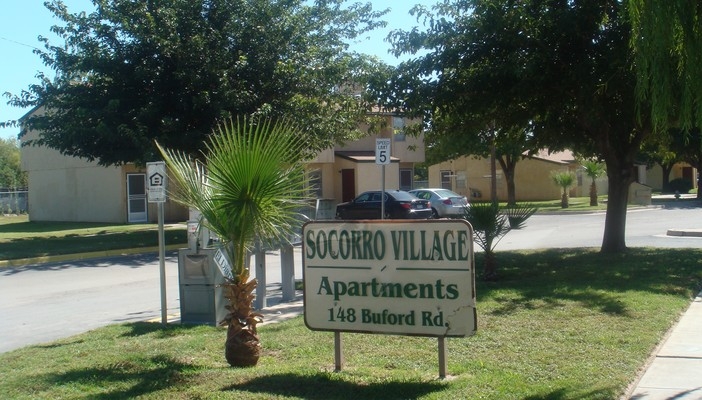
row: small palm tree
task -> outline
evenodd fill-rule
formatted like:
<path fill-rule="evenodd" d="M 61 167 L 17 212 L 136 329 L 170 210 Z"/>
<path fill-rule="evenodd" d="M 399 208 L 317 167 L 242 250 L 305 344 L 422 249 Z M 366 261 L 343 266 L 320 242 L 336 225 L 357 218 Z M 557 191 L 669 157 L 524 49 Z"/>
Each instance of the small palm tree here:
<path fill-rule="evenodd" d="M 496 281 L 498 276 L 497 271 L 498 265 L 494 249 L 504 235 L 509 232 L 510 226 L 506 215 L 500 212 L 500 208 L 497 202 L 475 202 L 468 207 L 464 207 L 464 214 L 466 219 L 471 225 L 473 229 L 475 237 L 475 241 L 484 251 L 484 264 L 483 279 L 487 281 Z"/>
<path fill-rule="evenodd" d="M 303 137 L 295 128 L 285 122 L 273 123 L 269 120 L 242 120 L 224 122 L 213 134 L 203 155 L 204 163 L 182 153 L 159 148 L 176 184 L 172 196 L 173 200 L 201 212 L 203 225 L 219 236 L 221 245 L 231 261 L 233 279 L 226 278 L 222 286 L 229 303 L 227 307 L 229 312 L 220 324 L 228 327 L 225 351 L 226 360 L 233 366 L 251 366 L 257 364 L 260 353 L 260 341 L 255 326 L 262 321 L 262 316 L 254 312 L 252 305 L 256 283 L 256 279 L 249 279 L 249 271 L 245 265 L 246 257 L 255 240 L 270 241 L 286 241 L 299 225 L 299 212 L 308 202 L 303 157 L 307 152 Z"/>
<path fill-rule="evenodd" d="M 551 175 L 553 181 L 556 185 L 560 186 L 563 190 L 561 200 L 561 208 L 568 208 L 568 190 L 574 183 L 576 178 L 574 173 L 570 171 L 554 171 Z"/>
<path fill-rule="evenodd" d="M 587 160 L 582 163 L 582 165 L 586 175 L 591 178 L 591 184 L 589 193 L 590 197 L 590 206 L 598 206 L 598 197 L 597 192 L 596 179 L 601 176 L 606 172 L 605 166 L 603 163 L 593 160 Z"/>

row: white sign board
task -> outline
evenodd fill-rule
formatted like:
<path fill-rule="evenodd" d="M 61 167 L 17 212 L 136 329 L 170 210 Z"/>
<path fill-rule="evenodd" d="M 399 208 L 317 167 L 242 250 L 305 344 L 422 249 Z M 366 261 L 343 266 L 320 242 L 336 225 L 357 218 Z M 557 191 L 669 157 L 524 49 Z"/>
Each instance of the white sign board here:
<path fill-rule="evenodd" d="M 214 261 L 217 266 L 224 276 L 230 279 L 233 279 L 233 275 L 231 266 L 228 259 L 227 259 L 226 255 L 221 249 L 217 249 L 214 256 Z"/>
<path fill-rule="evenodd" d="M 391 155 L 390 153 L 391 139 L 376 139 L 376 164 L 382 165 L 386 165 L 390 164 L 390 159 Z"/>
<path fill-rule="evenodd" d="M 362 221 L 314 221 L 303 225 L 302 255 L 304 286 L 304 314 L 306 326 L 313 330 L 368 332 L 446 337 L 460 337 L 474 334 L 477 326 L 477 315 L 475 305 L 475 279 L 472 226 L 464 220 L 448 220 L 402 220 Z"/>
<path fill-rule="evenodd" d="M 166 200 L 166 194 L 167 180 L 166 167 L 164 162 L 149 162 L 147 165 L 147 194 L 148 202 L 156 203 L 165 202 Z"/>

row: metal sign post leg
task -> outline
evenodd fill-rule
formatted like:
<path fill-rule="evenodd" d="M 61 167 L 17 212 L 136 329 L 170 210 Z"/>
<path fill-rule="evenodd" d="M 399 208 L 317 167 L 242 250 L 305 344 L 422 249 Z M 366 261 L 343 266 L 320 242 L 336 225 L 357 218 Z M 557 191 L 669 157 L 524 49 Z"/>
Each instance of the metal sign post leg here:
<path fill-rule="evenodd" d="M 341 337 L 341 331 L 334 331 L 335 353 L 335 372 L 340 372 L 342 369 L 344 361 L 343 352 L 342 342 Z"/>
<path fill-rule="evenodd" d="M 438 352 L 439 374 L 439 379 L 445 379 L 446 377 L 447 364 L 446 357 L 446 344 L 444 336 L 438 336 Z"/>
<path fill-rule="evenodd" d="M 158 202 L 158 229 L 159 251 L 160 278 L 161 294 L 161 321 L 163 325 L 167 325 L 167 309 L 166 282 L 165 259 L 165 245 L 164 222 L 164 202 Z"/>

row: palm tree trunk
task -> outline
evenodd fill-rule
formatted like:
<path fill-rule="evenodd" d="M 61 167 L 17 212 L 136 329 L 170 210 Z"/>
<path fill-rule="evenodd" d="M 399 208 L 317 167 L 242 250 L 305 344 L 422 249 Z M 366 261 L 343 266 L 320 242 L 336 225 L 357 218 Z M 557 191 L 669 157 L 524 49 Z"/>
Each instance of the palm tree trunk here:
<path fill-rule="evenodd" d="M 230 324 L 227 331 L 227 338 L 225 344 L 225 357 L 230 366 L 235 367 L 250 367 L 256 365 L 260 357 L 261 346 L 259 337 L 249 330 L 243 329 L 237 324 Z"/>
<path fill-rule="evenodd" d="M 598 204 L 598 200 L 596 183 L 594 179 L 593 178 L 590 188 L 590 206 L 597 206 Z"/>
<path fill-rule="evenodd" d="M 486 281 L 497 281 L 497 261 L 495 253 L 492 251 L 486 250 L 484 253 L 484 268 L 483 279 Z"/>

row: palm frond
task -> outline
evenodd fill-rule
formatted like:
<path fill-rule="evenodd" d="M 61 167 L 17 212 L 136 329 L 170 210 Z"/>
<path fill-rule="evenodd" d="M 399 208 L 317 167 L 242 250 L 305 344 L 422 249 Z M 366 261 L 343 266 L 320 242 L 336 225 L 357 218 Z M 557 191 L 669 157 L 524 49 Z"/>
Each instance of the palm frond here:
<path fill-rule="evenodd" d="M 310 204 L 307 188 L 307 178 L 301 154 L 305 154 L 304 137 L 297 128 L 286 121 L 250 120 L 245 118 L 223 122 L 213 134 L 206 146 L 204 166 L 187 155 L 163 149 L 159 146 L 178 188 L 171 194 L 175 201 L 198 210 L 203 216 L 205 225 L 219 236 L 231 255 L 235 275 L 243 273 L 243 257 L 255 240 L 271 242 L 288 240 L 300 225 L 300 210 Z"/>

